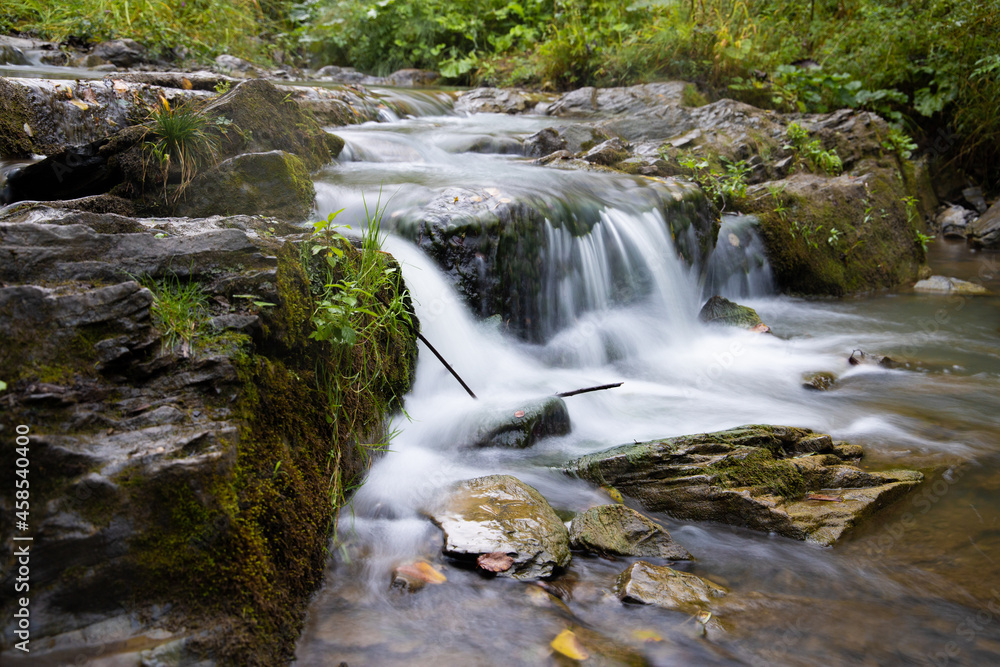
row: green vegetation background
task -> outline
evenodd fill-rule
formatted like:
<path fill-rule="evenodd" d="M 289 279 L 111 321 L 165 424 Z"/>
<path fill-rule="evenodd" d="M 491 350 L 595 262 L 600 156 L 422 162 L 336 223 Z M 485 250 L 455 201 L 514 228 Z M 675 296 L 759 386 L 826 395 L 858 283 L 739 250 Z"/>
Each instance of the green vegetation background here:
<path fill-rule="evenodd" d="M 696 82 L 710 98 L 725 96 L 780 110 L 821 111 L 844 106 L 873 109 L 960 165 L 980 169 L 1000 158 L 1000 0 L 625 0 L 304 0 L 61 0 L 6 0 L 0 10 L 0 30 L 84 43 L 117 37 L 134 37 L 161 57 L 203 60 L 224 52 L 257 61 L 349 65 L 376 75 L 411 66 L 439 70 L 451 83 L 521 85 L 557 90 L 588 85 L 622 85 L 672 77 Z M 791 66 L 808 59 L 820 67 Z"/>

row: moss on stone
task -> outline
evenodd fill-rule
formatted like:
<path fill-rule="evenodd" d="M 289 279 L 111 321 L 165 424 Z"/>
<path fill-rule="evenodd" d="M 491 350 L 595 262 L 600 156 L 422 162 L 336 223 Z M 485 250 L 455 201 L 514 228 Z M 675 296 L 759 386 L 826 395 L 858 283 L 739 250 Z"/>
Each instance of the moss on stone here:
<path fill-rule="evenodd" d="M 740 447 L 720 462 L 706 468 L 704 473 L 714 475 L 719 485 L 725 488 L 735 488 L 750 487 L 756 490 L 790 499 L 801 497 L 806 488 L 805 480 L 800 472 L 785 460 L 777 459 L 766 449 Z"/>
<path fill-rule="evenodd" d="M 31 137 L 25 129 L 28 124 L 29 118 L 27 110 L 30 106 L 30 102 L 23 87 L 10 84 L 0 76 L 0 157 L 23 158 L 29 158 L 33 153 L 33 145 Z"/>

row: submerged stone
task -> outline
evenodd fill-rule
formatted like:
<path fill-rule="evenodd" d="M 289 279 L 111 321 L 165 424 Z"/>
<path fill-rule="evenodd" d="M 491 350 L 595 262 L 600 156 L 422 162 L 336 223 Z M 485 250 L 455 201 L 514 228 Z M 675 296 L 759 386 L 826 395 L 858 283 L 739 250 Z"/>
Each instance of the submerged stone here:
<path fill-rule="evenodd" d="M 894 500 L 924 479 L 920 473 L 907 470 L 871 473 L 843 464 L 831 437 L 805 429 L 781 426 L 754 425 L 713 433 L 683 436 L 616 447 L 572 461 L 563 468 L 566 473 L 618 491 L 639 501 L 646 510 L 666 512 L 680 519 L 716 521 L 829 545 L 837 541 L 845 532 L 878 509 Z M 837 493 L 844 499 L 833 508 L 823 501 L 807 500 L 807 493 Z"/>
<path fill-rule="evenodd" d="M 685 548 L 674 542 L 667 531 L 640 513 L 624 505 L 615 504 L 591 508 L 575 517 L 570 528 L 570 542 L 573 549 L 591 552 L 602 556 L 619 557 L 648 557 L 675 560 L 687 560 L 692 557 Z"/>
<path fill-rule="evenodd" d="M 570 432 L 571 426 L 568 412 L 565 401 L 555 396 L 526 401 L 487 411 L 481 417 L 482 423 L 475 436 L 474 447 L 493 447 L 528 448 L 544 437 L 555 435 L 564 435 Z"/>
<path fill-rule="evenodd" d="M 727 592 L 724 588 L 692 574 L 681 572 L 665 566 L 656 566 L 644 561 L 638 561 L 620 574 L 615 583 L 614 589 L 617 596 L 624 602 L 633 602 L 652 605 L 667 609 L 695 613 L 702 609 L 711 605 L 715 599 L 725 596 Z"/>
<path fill-rule="evenodd" d="M 566 567 L 571 559 L 567 529 L 546 500 L 532 487 L 509 475 L 492 475 L 462 482 L 431 514 L 431 520 L 443 530 L 445 539 L 444 554 L 454 557 L 475 562 L 481 555 L 503 553 L 514 560 L 511 567 L 496 574 L 522 580 L 538 579 L 551 576 L 556 569 Z"/>
<path fill-rule="evenodd" d="M 819 391 L 827 391 L 834 388 L 837 380 L 836 376 L 832 373 L 824 371 L 808 373 L 803 376 L 803 387 L 807 389 Z"/>

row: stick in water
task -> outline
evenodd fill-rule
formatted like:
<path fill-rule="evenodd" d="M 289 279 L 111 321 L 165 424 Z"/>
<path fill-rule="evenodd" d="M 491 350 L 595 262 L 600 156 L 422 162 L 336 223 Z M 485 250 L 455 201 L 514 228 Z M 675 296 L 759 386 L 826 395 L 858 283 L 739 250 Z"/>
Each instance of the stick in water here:
<path fill-rule="evenodd" d="M 476 395 L 462 379 L 458 374 L 444 358 L 430 343 L 420 332 L 414 329 L 414 332 L 418 338 L 418 339 L 422 341 L 462 386 L 473 399 L 478 399 Z"/>
<path fill-rule="evenodd" d="M 604 390 L 615 388 L 620 386 L 624 383 L 622 381 L 617 383 L 609 384 L 579 389 L 572 391 L 564 392 L 555 394 L 556 397 L 564 398 L 580 394 Z"/>

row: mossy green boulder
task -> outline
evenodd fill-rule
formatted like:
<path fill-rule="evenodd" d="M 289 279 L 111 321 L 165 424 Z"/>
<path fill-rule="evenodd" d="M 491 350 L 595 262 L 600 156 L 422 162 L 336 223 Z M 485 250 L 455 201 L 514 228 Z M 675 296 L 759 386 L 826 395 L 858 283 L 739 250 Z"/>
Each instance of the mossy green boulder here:
<path fill-rule="evenodd" d="M 590 508 L 574 517 L 570 527 L 570 541 L 572 549 L 584 551 L 607 557 L 628 557 L 632 556 L 673 560 L 687 560 L 692 557 L 685 548 L 673 541 L 669 533 L 653 521 L 625 505 L 615 504 Z"/>

